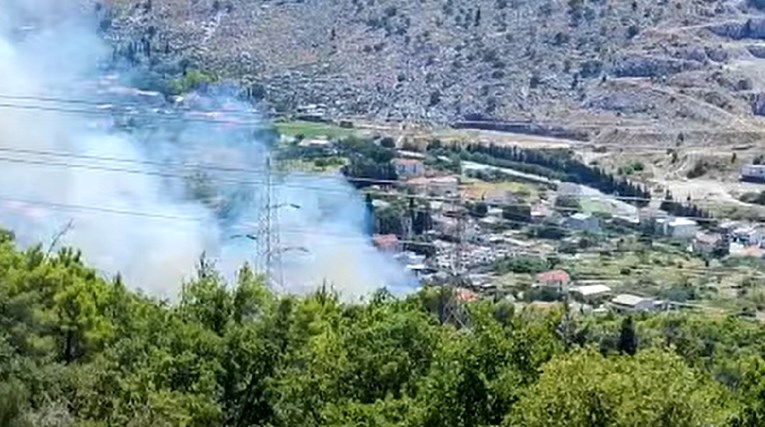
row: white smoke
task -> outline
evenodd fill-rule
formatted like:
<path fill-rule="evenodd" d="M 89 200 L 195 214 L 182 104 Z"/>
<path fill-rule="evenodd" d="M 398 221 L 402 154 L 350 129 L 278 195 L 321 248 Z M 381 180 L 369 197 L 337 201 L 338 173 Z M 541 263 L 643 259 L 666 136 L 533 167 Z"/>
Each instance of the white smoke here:
<path fill-rule="evenodd" d="M 149 123 L 137 132 L 121 132 L 108 125 L 105 115 L 94 115 L 94 104 L 60 104 L 43 100 L 51 98 L 103 101 L 104 93 L 95 82 L 106 80 L 98 66 L 111 53 L 85 20 L 63 18 L 60 1 L 9 0 L 0 4 L 0 226 L 12 229 L 21 244 L 48 243 L 71 222 L 72 226 L 59 243 L 80 248 L 88 262 L 108 274 L 121 273 L 128 284 L 160 297 L 175 297 L 182 281 L 191 277 L 200 254 L 211 255 L 228 276 L 245 262 L 254 260 L 253 241 L 231 238 L 237 232 L 253 232 L 263 216 L 263 189 L 267 145 L 253 139 L 252 129 L 197 121 L 156 121 L 148 107 L 138 116 Z M 275 178 L 274 200 L 300 208 L 279 210 L 280 243 L 284 249 L 284 278 L 290 292 L 304 292 L 327 282 L 347 298 L 356 298 L 384 285 L 397 290 L 408 289 L 414 282 L 393 260 L 375 251 L 364 234 L 365 218 L 364 203 L 358 193 L 338 176 L 321 178 L 298 175 Z M 176 166 L 181 163 L 198 165 L 226 206 L 225 215 L 190 197 L 187 184 L 188 169 Z M 225 108 L 237 107 L 239 121 L 251 109 L 229 102 Z M 212 99 L 212 106 L 220 106 L 220 99 Z M 205 106 L 203 97 L 195 106 Z"/>

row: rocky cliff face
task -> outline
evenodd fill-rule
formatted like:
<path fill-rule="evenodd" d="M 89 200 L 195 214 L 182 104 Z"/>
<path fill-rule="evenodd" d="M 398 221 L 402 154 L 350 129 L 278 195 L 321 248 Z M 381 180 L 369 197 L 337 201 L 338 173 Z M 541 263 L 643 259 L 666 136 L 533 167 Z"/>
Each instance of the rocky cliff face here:
<path fill-rule="evenodd" d="M 102 27 L 124 55 L 166 74 L 193 68 L 207 70 L 225 78 L 237 79 L 274 111 L 292 112 L 304 104 L 323 104 L 330 116 L 364 116 L 377 120 L 399 120 L 449 123 L 462 120 L 526 120 L 558 123 L 567 126 L 620 123 L 627 119 L 644 127 L 682 122 L 689 126 L 706 123 L 708 91 L 722 91 L 731 101 L 726 113 L 752 115 L 752 91 L 765 90 L 760 84 L 757 52 L 763 49 L 758 39 L 765 38 L 765 20 L 756 9 L 723 0 L 277 0 L 108 0 L 100 10 Z M 720 85 L 711 75 L 722 70 L 730 80 L 750 79 L 748 90 Z M 626 99 L 638 92 L 642 108 L 625 108 Z"/>

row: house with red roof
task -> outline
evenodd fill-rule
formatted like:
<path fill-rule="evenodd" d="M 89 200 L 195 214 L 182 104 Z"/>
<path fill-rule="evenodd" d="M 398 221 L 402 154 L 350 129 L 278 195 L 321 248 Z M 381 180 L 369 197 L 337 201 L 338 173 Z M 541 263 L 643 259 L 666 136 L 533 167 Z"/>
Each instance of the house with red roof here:
<path fill-rule="evenodd" d="M 402 249 L 402 245 L 398 237 L 394 234 L 389 234 L 383 235 L 377 234 L 372 237 L 372 241 L 374 246 L 379 250 L 383 252 L 392 253 L 399 253 Z"/>
<path fill-rule="evenodd" d="M 571 277 L 566 271 L 558 269 L 559 270 L 553 270 L 537 274 L 534 287 L 542 287 L 563 292 L 567 290 L 571 282 Z"/>

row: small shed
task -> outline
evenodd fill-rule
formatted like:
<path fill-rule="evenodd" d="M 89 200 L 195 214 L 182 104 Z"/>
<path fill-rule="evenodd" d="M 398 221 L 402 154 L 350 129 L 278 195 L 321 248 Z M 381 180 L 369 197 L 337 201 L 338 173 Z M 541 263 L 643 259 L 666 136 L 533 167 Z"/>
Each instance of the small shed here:
<path fill-rule="evenodd" d="M 616 311 L 625 313 L 642 312 L 651 311 L 655 310 L 657 305 L 654 299 L 631 294 L 620 294 L 611 300 L 611 306 Z"/>
<path fill-rule="evenodd" d="M 584 303 L 591 304 L 596 304 L 605 300 L 612 294 L 612 290 L 609 286 L 601 284 L 597 284 L 591 285 L 578 286 L 571 289 L 571 293 L 574 298 Z"/>

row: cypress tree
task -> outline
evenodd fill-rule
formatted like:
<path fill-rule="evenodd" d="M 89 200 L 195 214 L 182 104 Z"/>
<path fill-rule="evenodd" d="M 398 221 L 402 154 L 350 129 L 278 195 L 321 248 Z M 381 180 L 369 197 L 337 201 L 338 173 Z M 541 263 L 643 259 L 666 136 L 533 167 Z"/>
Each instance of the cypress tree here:
<path fill-rule="evenodd" d="M 630 315 L 622 321 L 618 345 L 618 349 L 620 353 L 632 356 L 637 352 L 637 340 L 632 317 Z"/>

